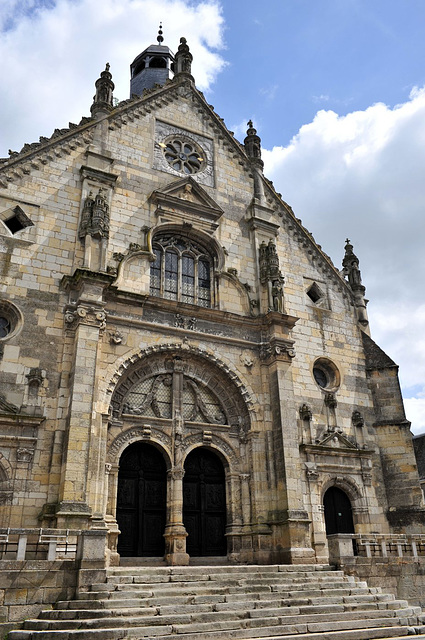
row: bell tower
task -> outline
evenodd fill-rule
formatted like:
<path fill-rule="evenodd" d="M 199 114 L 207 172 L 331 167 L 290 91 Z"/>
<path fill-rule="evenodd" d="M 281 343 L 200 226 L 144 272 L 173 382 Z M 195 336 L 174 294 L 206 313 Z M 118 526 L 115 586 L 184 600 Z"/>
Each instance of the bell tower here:
<path fill-rule="evenodd" d="M 162 24 L 160 24 L 157 39 L 158 44 L 150 46 L 137 56 L 130 66 L 131 73 L 130 90 L 130 96 L 135 95 L 141 96 L 144 89 L 148 89 L 153 88 L 155 84 L 163 85 L 172 75 L 174 71 L 174 56 L 170 49 L 162 44 L 163 38 Z"/>

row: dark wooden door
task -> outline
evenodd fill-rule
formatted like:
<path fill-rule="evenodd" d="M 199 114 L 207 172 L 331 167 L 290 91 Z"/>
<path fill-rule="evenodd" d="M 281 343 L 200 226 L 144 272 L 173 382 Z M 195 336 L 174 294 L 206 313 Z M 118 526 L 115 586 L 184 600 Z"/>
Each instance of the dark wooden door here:
<path fill-rule="evenodd" d="M 118 525 L 121 532 L 118 542 L 118 552 L 123 556 L 163 556 L 165 547 L 163 535 L 165 527 L 166 509 L 166 467 L 164 459 L 157 449 L 144 443 L 135 443 L 127 448 L 121 457 L 118 481 L 117 514 Z"/>
<path fill-rule="evenodd" d="M 188 534 L 187 541 L 187 552 L 192 556 L 213 556 L 226 555 L 226 540 L 225 535 L 226 519 L 225 476 L 223 466 L 219 458 L 212 452 L 206 449 L 198 448 L 191 452 L 187 458 L 185 465 L 185 472 L 183 488 L 183 519 Z"/>
<path fill-rule="evenodd" d="M 350 500 L 344 491 L 336 487 L 331 487 L 326 492 L 324 498 L 324 506 L 326 530 L 327 535 L 339 533 L 354 533 L 354 527 L 351 504 Z"/>

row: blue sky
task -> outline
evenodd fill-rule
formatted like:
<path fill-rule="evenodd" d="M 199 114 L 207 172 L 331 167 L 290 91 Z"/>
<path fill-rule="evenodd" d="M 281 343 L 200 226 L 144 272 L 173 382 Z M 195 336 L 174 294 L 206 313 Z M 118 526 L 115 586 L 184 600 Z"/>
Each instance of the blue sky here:
<path fill-rule="evenodd" d="M 341 263 L 345 238 L 350 238 L 358 255 L 369 302 L 372 336 L 399 365 L 407 413 L 415 432 L 425 432 L 425 321 L 423 240 L 424 236 L 425 186 L 423 174 L 425 163 L 425 2 L 421 0 L 291 0 L 229 0 L 204 2 L 193 0 L 2 0 L 0 7 L 0 46 L 2 97 L 0 104 L 0 157 L 33 141 L 89 114 L 95 82 L 106 61 L 110 61 L 117 99 L 126 99 L 129 94 L 129 63 L 155 39 L 160 19 L 164 24 L 165 44 L 175 51 L 181 35 L 186 36 L 194 57 L 193 71 L 197 85 L 239 140 L 244 140 L 247 119 L 252 118 L 262 139 L 265 172 L 338 267 Z"/>

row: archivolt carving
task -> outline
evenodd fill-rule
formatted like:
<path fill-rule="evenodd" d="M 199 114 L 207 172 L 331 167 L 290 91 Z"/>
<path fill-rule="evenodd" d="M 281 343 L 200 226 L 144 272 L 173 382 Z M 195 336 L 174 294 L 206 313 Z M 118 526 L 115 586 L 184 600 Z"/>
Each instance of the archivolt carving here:
<path fill-rule="evenodd" d="M 194 380 L 198 380 L 220 397 L 230 425 L 239 431 L 242 426 L 247 432 L 250 427 L 250 416 L 253 412 L 253 403 L 249 393 L 236 374 L 232 371 L 214 355 L 184 344 L 167 344 L 150 347 L 132 356 L 122 363 L 118 370 L 111 380 L 107 390 L 112 394 L 111 401 L 112 409 L 115 415 L 119 415 L 126 395 L 135 383 L 150 376 L 166 374 L 167 366 L 167 355 L 170 354 L 169 362 L 174 359 L 180 363 L 181 371 Z"/>
<path fill-rule="evenodd" d="M 335 476 L 325 481 L 322 486 L 322 502 L 325 493 L 330 487 L 335 486 L 343 490 L 348 496 L 353 504 L 356 504 L 356 507 L 361 507 L 364 499 L 363 496 L 362 491 L 358 484 L 351 478 L 344 477 L 340 476 Z"/>
<path fill-rule="evenodd" d="M 126 447 L 136 441 L 146 441 L 152 443 L 156 442 L 161 445 L 161 449 L 165 451 L 169 462 L 171 458 L 171 438 L 163 432 L 153 427 L 149 427 L 137 426 L 138 427 L 133 427 L 119 434 L 113 441 L 109 447 L 107 454 L 107 461 L 112 464 L 118 464 L 120 456 Z"/>
<path fill-rule="evenodd" d="M 210 445 L 215 449 L 222 454 L 230 468 L 232 473 L 238 472 L 239 458 L 231 446 L 221 438 L 216 435 L 211 435 Z M 190 451 L 198 446 L 205 446 L 205 441 L 202 433 L 200 433 L 191 435 L 184 439 L 183 444 L 183 448 L 185 451 L 185 458 L 190 452 Z"/>

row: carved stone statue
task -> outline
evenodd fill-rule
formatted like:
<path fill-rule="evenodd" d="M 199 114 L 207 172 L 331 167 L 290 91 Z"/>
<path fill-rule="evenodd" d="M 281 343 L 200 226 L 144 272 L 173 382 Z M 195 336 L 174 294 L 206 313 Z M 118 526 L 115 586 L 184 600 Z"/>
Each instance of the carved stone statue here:
<path fill-rule="evenodd" d="M 95 237 L 103 237 L 107 238 L 109 235 L 109 207 L 106 200 L 106 190 L 100 187 L 97 195 L 93 198 L 92 192 L 90 191 L 84 203 L 80 225 L 79 233 L 79 237 L 83 238 L 88 235 Z"/>
<path fill-rule="evenodd" d="M 257 135 L 257 131 L 253 126 L 252 120 L 249 120 L 248 125 L 247 135 L 244 141 L 244 144 L 247 155 L 252 159 L 261 159 L 261 138 Z"/>
<path fill-rule="evenodd" d="M 282 313 L 284 312 L 284 307 L 283 288 L 284 278 L 279 268 L 279 259 L 275 244 L 271 238 L 268 244 L 263 241 L 260 246 L 259 251 L 260 282 L 267 286 L 268 294 L 268 303 L 269 309 Z"/>

